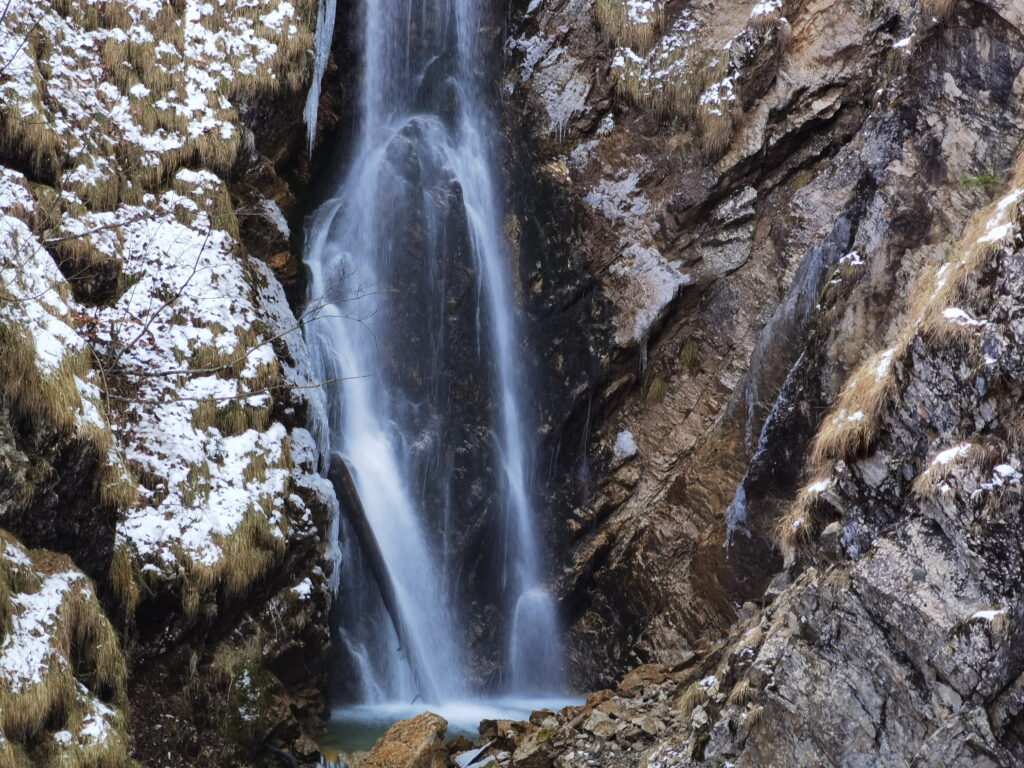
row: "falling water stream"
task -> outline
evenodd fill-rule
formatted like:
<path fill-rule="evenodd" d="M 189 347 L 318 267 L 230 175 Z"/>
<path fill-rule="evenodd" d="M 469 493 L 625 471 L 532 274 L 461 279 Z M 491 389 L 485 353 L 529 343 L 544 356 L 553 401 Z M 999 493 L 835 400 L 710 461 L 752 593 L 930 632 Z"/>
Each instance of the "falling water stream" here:
<path fill-rule="evenodd" d="M 344 525 L 339 600 L 339 667 L 346 684 L 336 717 L 351 724 L 390 722 L 429 708 L 460 724 L 497 716 L 520 715 L 562 693 L 562 657 L 555 603 L 546 592 L 532 481 L 535 431 L 527 415 L 530 384 L 523 372 L 521 334 L 504 219 L 497 147 L 499 124 L 484 90 L 489 70 L 479 32 L 486 3 L 481 0 L 364 0 L 360 7 L 362 58 L 359 128 L 351 152 L 331 196 L 307 221 L 306 262 L 310 271 L 310 301 L 319 316 L 306 329 L 317 373 L 328 383 L 329 423 L 323 438 L 325 456 L 338 452 L 351 473 L 366 525 Z M 474 443 L 485 456 L 473 466 L 488 468 L 480 479 L 499 511 L 500 562 L 489 593 L 499 595 L 501 672 L 485 691 L 473 677 L 463 568 L 451 561 L 456 522 L 472 517 L 459 475 L 473 408 L 483 414 L 485 437 Z M 474 388 L 485 394 L 476 401 L 462 402 Z"/>

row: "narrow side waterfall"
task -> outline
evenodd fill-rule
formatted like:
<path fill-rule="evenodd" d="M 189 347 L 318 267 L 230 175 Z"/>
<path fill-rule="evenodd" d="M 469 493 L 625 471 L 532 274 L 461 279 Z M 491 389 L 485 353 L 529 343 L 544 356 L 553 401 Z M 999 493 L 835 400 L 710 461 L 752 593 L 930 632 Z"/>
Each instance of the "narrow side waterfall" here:
<path fill-rule="evenodd" d="M 419 699 L 429 704 L 480 698 L 484 693 L 519 696 L 561 692 L 563 664 L 556 607 L 546 592 L 533 485 L 535 429 L 529 416 L 530 384 L 523 372 L 521 325 L 514 293 L 513 258 L 505 236 L 498 145 L 500 127 L 484 86 L 494 75 L 479 34 L 486 3 L 478 0 L 363 0 L 361 11 L 363 58 L 359 129 L 351 155 L 330 199 L 308 218 L 306 261 L 310 270 L 310 302 L 322 315 L 307 326 L 308 343 L 328 392 L 329 427 L 323 450 L 343 456 L 361 503 L 360 519 L 346 525 L 339 603 L 340 631 L 353 704 L 407 703 Z M 473 677 L 468 602 L 485 600 L 497 607 L 499 667 L 485 692 Z M 466 532 L 485 511 L 496 519 L 496 530 Z M 481 572 L 493 583 L 479 584 Z"/>

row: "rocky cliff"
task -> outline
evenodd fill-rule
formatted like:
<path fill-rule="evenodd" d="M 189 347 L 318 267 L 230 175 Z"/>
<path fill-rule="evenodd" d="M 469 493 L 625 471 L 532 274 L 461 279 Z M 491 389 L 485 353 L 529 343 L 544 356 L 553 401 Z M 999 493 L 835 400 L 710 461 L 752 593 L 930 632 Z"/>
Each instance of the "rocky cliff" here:
<path fill-rule="evenodd" d="M 520 6 L 507 47 L 509 124 L 528 136 L 541 182 L 552 186 L 572 217 L 566 253 L 581 264 L 611 318 L 610 334 L 583 327 L 598 365 L 578 393 L 596 430 L 585 458 L 592 484 L 572 516 L 558 523 L 568 544 L 561 585 L 571 617 L 573 657 L 582 687 L 613 685 L 582 708 L 496 732 L 514 765 L 1017 765 L 1023 758 L 1018 735 L 1019 611 L 1019 375 L 1015 368 L 1022 176 L 1015 155 L 1024 136 L 1024 8 L 1012 2 L 673 2 L 541 0 Z"/>

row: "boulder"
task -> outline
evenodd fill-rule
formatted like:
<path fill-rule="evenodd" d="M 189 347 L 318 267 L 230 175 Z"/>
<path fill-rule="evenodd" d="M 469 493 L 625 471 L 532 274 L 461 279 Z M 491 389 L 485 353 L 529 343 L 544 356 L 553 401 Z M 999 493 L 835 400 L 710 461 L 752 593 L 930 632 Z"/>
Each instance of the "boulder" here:
<path fill-rule="evenodd" d="M 409 720 L 401 721 L 392 726 L 377 742 L 362 763 L 364 768 L 445 768 L 447 759 L 447 751 L 444 744 L 444 737 L 448 724 L 445 719 L 432 713 L 427 712 Z"/>

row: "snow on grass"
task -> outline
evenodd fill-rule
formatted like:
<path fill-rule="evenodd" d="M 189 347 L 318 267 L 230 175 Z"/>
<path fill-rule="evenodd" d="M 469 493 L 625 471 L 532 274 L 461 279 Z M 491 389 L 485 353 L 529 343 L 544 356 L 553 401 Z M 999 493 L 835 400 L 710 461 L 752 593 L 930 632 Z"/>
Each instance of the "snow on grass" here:
<path fill-rule="evenodd" d="M 31 555 L 17 542 L 5 534 L 0 537 L 0 610 L 6 618 L 4 635 L 0 645 L 0 718 L 5 736 L 16 741 L 28 736 L 38 740 L 41 730 L 52 730 L 52 741 L 64 755 L 89 753 L 90 761 L 76 762 L 69 759 L 68 764 L 122 764 L 127 743 L 123 733 L 124 717 L 83 684 L 86 679 L 92 688 L 116 701 L 122 698 L 126 667 L 114 631 L 102 613 L 89 578 L 74 568 L 69 558 L 35 550 Z"/>
<path fill-rule="evenodd" d="M 736 78 L 735 72 L 726 76 L 708 86 L 699 98 L 699 104 L 707 109 L 710 114 L 717 116 L 723 116 L 728 115 L 736 101 L 736 94 L 734 85 Z"/>
<path fill-rule="evenodd" d="M 57 626 L 60 622 L 60 610 L 68 594 L 85 578 L 81 573 L 56 573 L 46 578 L 37 592 L 16 594 L 11 597 L 12 608 L 11 627 L 0 646 L 0 682 L 13 693 L 18 694 L 31 687 L 41 685 L 53 666 L 69 664 L 53 641 Z"/>
<path fill-rule="evenodd" d="M 1000 609 L 991 609 L 981 610 L 974 613 L 971 618 L 975 620 L 979 620 L 989 622 L 995 621 L 998 617 L 1006 616 L 1008 612 L 1006 608 Z"/>
<path fill-rule="evenodd" d="M 109 450 L 109 430 L 94 372 L 90 367 L 87 343 L 75 328 L 74 314 L 79 309 L 71 298 L 67 283 L 50 254 L 24 221 L 9 212 L 19 212 L 26 217 L 35 211 L 35 202 L 22 184 L 23 176 L 0 168 L 0 264 L 0 334 L 5 348 L 6 376 L 0 383 L 0 393 L 25 413 L 30 413 L 67 433 L 76 432 L 93 442 L 102 455 Z"/>
<path fill-rule="evenodd" d="M 971 450 L 971 444 L 967 443 L 963 443 L 941 451 L 932 460 L 931 465 L 937 467 L 947 465 L 955 461 L 968 455 Z"/>
<path fill-rule="evenodd" d="M 806 492 L 810 494 L 815 494 L 815 495 L 823 493 L 833 486 L 833 481 L 830 477 L 826 479 L 819 480 L 811 484 L 806 487 Z"/>
<path fill-rule="evenodd" d="M 975 319 L 968 314 L 965 310 L 957 307 L 949 307 L 943 310 L 942 315 L 945 319 L 961 327 L 984 327 L 987 323 Z"/>
<path fill-rule="evenodd" d="M 896 42 L 892 47 L 897 50 L 902 50 L 908 55 L 911 51 L 911 44 L 916 33 L 912 33 L 911 35 Z"/>
<path fill-rule="evenodd" d="M 270 407 L 283 388 L 282 367 L 271 340 L 281 333 L 293 351 L 291 365 L 303 362 L 300 336 L 275 279 L 260 263 L 237 256 L 236 243 L 228 232 L 215 226 L 206 211 L 195 213 L 191 226 L 174 217 L 190 199 L 169 191 L 145 206 L 124 206 L 109 214 L 89 216 L 90 225 L 109 220 L 121 222 L 119 251 L 132 286 L 112 305 L 95 310 L 101 351 L 133 385 L 133 397 L 127 398 L 116 435 L 143 482 L 142 503 L 128 510 L 117 532 L 143 562 L 158 564 L 169 575 L 195 564 L 211 569 L 224 563 L 226 542 L 254 512 L 267 518 L 271 537 L 283 539 L 289 523 L 276 500 L 291 496 L 293 466 L 288 429 L 269 419 Z M 212 173 L 179 172 L 176 178 L 204 197 L 220 182 Z"/>
<path fill-rule="evenodd" d="M 316 440 L 304 429 L 290 430 L 274 416 L 318 408 L 302 340 L 279 284 L 266 267 L 240 254 L 230 197 L 219 175 L 233 168 L 243 138 L 240 111 L 265 93 L 304 86 L 310 59 L 310 0 L 185 0 L 178 4 L 142 0 L 10 0 L 0 20 L 0 139 L 17 148 L 31 178 L 0 166 L 0 329 L 8 375 L 0 382 L 0 397 L 35 420 L 49 419 L 66 434 L 90 439 L 107 461 L 97 474 L 98 487 L 127 484 L 133 492 L 99 500 L 122 509 L 117 545 L 134 556 L 130 569 L 151 579 L 182 579 L 181 594 L 196 590 L 195 569 L 215 577 L 198 588 L 216 588 L 227 579 L 243 588 L 270 561 L 244 547 L 280 548 L 298 524 L 312 532 L 311 498 L 329 506 L 334 493 L 316 473 Z M 123 696 L 124 659 L 87 578 L 53 553 L 28 553 L 4 539 L 0 546 L 0 579 L 15 574 L 0 592 L 7 602 L 7 625 L 0 637 L 0 719 L 6 739 L 50 729 L 48 748 L 59 752 L 61 764 L 124 764 L 128 758 L 123 715 L 84 686 Z M 98 306 L 85 304 L 67 253 L 84 254 L 118 275 L 115 295 Z M 71 644 L 95 641 L 92 651 L 72 661 Z M 292 391 L 295 386 L 310 387 L 308 397 Z"/>
<path fill-rule="evenodd" d="M 886 350 L 879 356 L 875 370 L 875 377 L 879 380 L 883 380 L 890 376 L 892 369 L 892 363 L 896 350 L 891 348 Z"/>
<path fill-rule="evenodd" d="M 774 16 L 782 12 L 782 0 L 762 0 L 755 4 L 750 13 L 750 19 L 755 20 L 762 18 Z"/>
<path fill-rule="evenodd" d="M 608 38 L 623 45 L 643 49 L 650 45 L 665 19 L 665 0 L 598 0 L 594 6 L 596 16 Z"/>
<path fill-rule="evenodd" d="M 12 0 L 0 22 L 0 62 L 6 62 L 0 93 L 0 110 L 6 118 L 5 132 L 35 154 L 40 164 L 56 163 L 58 156 L 65 170 L 61 181 L 91 205 L 109 209 L 130 186 L 153 183 L 182 164 L 197 161 L 227 169 L 240 142 L 237 96 L 302 85 L 309 68 L 310 32 L 299 20 L 305 11 L 287 0 L 220 0 L 216 4 L 195 0 L 184 0 L 180 7 L 141 1 L 113 2 Z"/>
<path fill-rule="evenodd" d="M 1015 189 L 1006 195 L 997 202 L 991 216 L 987 222 L 983 232 L 978 238 L 978 243 L 989 244 L 1003 242 L 1009 235 L 1017 233 L 1017 217 L 1012 213 L 1024 197 L 1024 189 Z"/>
<path fill-rule="evenodd" d="M 617 82 L 617 87 L 639 103 L 662 107 L 678 102 L 684 93 L 695 88 L 690 84 L 694 73 L 687 71 L 694 61 L 693 52 L 697 50 L 700 26 L 688 8 L 676 18 L 668 30 L 654 45 L 651 49 L 642 55 L 627 46 L 617 47 L 612 63 L 612 73 Z"/>
<path fill-rule="evenodd" d="M 324 487 L 304 476 L 315 470 L 315 456 L 306 456 L 301 470 L 294 467 L 287 428 L 271 420 L 271 410 L 293 384 L 312 387 L 300 335 L 277 281 L 264 266 L 240 255 L 230 197 L 216 171 L 231 167 L 241 139 L 238 98 L 303 84 L 309 61 L 308 3 L 291 0 L 186 0 L 178 6 L 144 0 L 95 4 L 83 0 L 57 10 L 46 1 L 14 0 L 0 22 L 0 61 L 7 61 L 0 83 L 0 115 L 8 139 L 26 147 L 41 168 L 59 165 L 63 193 L 28 184 L 18 173 L 0 171 L 0 276 L 9 299 L 0 303 L 0 325 L 25 342 L 28 371 L 69 384 L 73 394 L 58 398 L 80 428 L 102 431 L 117 444 L 101 452 L 130 462 L 141 503 L 129 505 L 117 534 L 142 564 L 156 564 L 166 575 L 181 574 L 191 565 L 223 566 L 227 542 L 253 514 L 266 520 L 264 535 L 280 540 L 288 534 L 290 515 L 309 517 L 302 498 L 328 496 Z M 73 238 L 99 261 L 120 264 L 127 289 L 106 306 L 78 306 L 45 240 Z M 88 357 L 93 353 L 122 386 L 106 402 Z M 49 228 L 42 239 L 25 224 L 34 208 Z M 117 410 L 117 432 L 111 438 L 107 409 Z M 79 332 L 83 320 L 90 326 L 88 341 Z"/>

